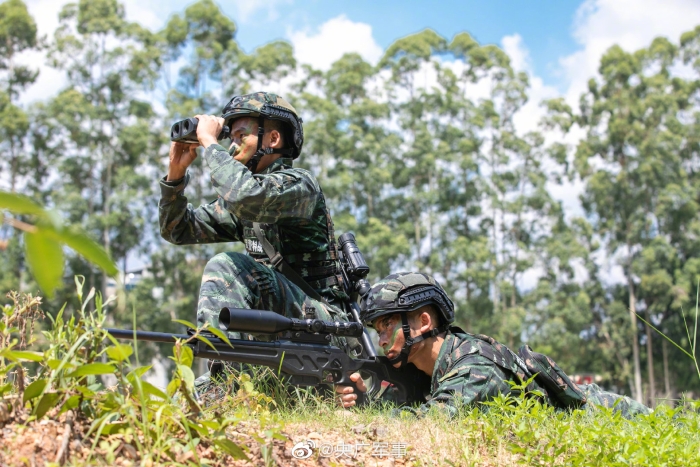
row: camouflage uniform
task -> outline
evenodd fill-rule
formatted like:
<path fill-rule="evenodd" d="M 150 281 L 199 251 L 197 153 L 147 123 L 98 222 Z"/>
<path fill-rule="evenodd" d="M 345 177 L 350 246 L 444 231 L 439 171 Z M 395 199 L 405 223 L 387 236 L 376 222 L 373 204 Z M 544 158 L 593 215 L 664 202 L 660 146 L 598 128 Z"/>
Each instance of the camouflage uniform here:
<path fill-rule="evenodd" d="M 437 282 L 431 277 L 421 273 L 399 273 L 391 275 L 375 284 L 362 304 L 362 320 L 365 325 L 371 326 L 374 320 L 383 315 L 400 313 L 403 319 L 407 312 L 418 309 L 426 305 L 432 305 L 440 314 L 440 329 L 445 330 L 444 339 L 434 366 L 427 403 L 416 409 L 406 409 L 418 414 L 426 413 L 432 406 L 438 406 L 453 415 L 457 414 L 457 406 L 484 402 L 500 394 L 518 394 L 510 385 L 509 380 L 520 384 L 530 378 L 530 373 L 525 362 L 505 346 L 487 336 L 467 333 L 455 326 L 446 327 L 454 321 L 454 311 L 452 303 Z M 626 417 L 649 413 L 650 409 L 630 398 L 601 390 L 597 385 L 578 385 L 587 400 L 582 407 L 587 410 L 595 410 L 597 406 L 611 407 L 617 402 L 614 411 L 620 411 Z M 538 390 L 545 394 L 543 402 L 554 404 L 554 399 L 534 380 L 526 390 Z M 393 401 L 394 392 L 384 389 L 373 397 L 388 401 Z"/>
<path fill-rule="evenodd" d="M 195 209 L 187 201 L 184 191 L 190 178 L 188 173 L 183 179 L 171 181 L 161 180 L 161 198 L 159 206 L 160 229 L 162 237 L 173 244 L 196 244 L 222 242 L 243 242 L 248 254 L 232 253 L 218 254 L 207 263 L 203 275 L 196 320 L 218 326 L 218 313 L 224 307 L 267 309 L 292 317 L 303 317 L 305 306 L 313 306 L 320 320 L 345 320 L 343 311 L 334 306 L 328 306 L 310 298 L 296 285 L 268 264 L 268 258 L 254 233 L 254 223 L 259 223 L 266 238 L 300 276 L 328 302 L 335 303 L 344 296 L 339 287 L 339 265 L 331 218 L 326 207 L 325 199 L 317 180 L 309 171 L 292 167 L 292 158 L 282 156 L 261 172 L 255 173 L 231 156 L 224 146 L 213 144 L 206 148 L 203 158 L 210 170 L 212 185 L 219 196 L 216 200 Z M 294 108 L 272 93 L 256 93 L 244 97 L 234 113 L 224 116 L 226 120 L 242 116 L 260 117 L 260 108 L 264 103 L 279 112 Z M 295 158 L 302 147 L 299 141 L 293 154 Z M 299 138 L 300 127 L 295 127 L 294 138 Z M 236 332 L 231 337 L 240 337 Z"/>
<path fill-rule="evenodd" d="M 486 336 L 469 334 L 453 326 L 447 333 L 436 361 L 432 376 L 429 402 L 418 408 L 419 412 L 426 412 L 431 406 L 438 405 L 452 413 L 456 413 L 455 406 L 459 404 L 468 405 L 486 401 L 500 394 L 519 394 L 512 390 L 509 381 L 521 382 L 527 379 L 523 369 L 508 355 L 513 354 L 504 346 Z M 578 386 L 586 394 L 587 401 L 582 408 L 593 411 L 599 406 L 611 407 L 615 405 L 615 411 L 620 411 L 624 417 L 650 413 L 650 409 L 628 397 L 604 391 L 595 384 Z M 531 388 L 539 390 L 546 394 L 545 390 L 534 382 Z M 546 395 L 544 402 L 553 403 Z"/>

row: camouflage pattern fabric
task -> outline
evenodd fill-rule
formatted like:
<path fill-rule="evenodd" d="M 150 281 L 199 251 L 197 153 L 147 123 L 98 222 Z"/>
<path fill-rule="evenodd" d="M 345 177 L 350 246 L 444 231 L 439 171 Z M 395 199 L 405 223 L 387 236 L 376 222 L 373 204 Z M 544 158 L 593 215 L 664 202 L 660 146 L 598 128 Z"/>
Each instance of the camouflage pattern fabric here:
<path fill-rule="evenodd" d="M 208 322 L 217 327 L 219 311 L 224 307 L 271 310 L 291 318 L 303 318 L 306 307 L 314 307 L 317 319 L 336 321 L 346 321 L 344 313 L 337 307 L 324 304 L 307 296 L 301 289 L 280 273 L 246 255 L 239 253 L 222 253 L 213 257 L 206 265 L 202 279 L 197 312 L 198 325 Z M 229 333 L 231 338 L 240 338 L 239 333 Z M 335 345 L 343 345 L 336 341 Z"/>
<path fill-rule="evenodd" d="M 173 244 L 187 244 L 242 241 L 245 237 L 245 227 L 255 221 L 276 224 L 279 237 L 276 245 L 283 257 L 315 257 L 330 258 L 329 229 L 325 200 L 317 181 L 307 170 L 291 168 L 291 159 L 280 158 L 260 173 L 254 174 L 241 163 L 233 159 L 225 148 L 214 143 L 204 151 L 204 158 L 211 171 L 212 184 L 219 195 L 216 201 L 194 208 L 188 203 L 184 191 L 189 179 L 189 173 L 182 180 L 170 181 L 161 180 L 161 198 L 159 206 L 160 228 L 162 237 Z M 320 319 L 346 319 L 340 310 L 310 299 L 294 284 L 278 272 L 246 255 L 224 252 L 209 261 L 204 271 L 196 319 L 201 323 L 208 321 L 215 325 L 220 310 L 223 306 L 272 310 L 290 317 L 303 317 L 305 303 L 315 307 Z M 317 290 L 330 303 L 342 294 L 337 286 Z M 302 270 L 306 265 L 302 261 L 297 266 Z"/>
<path fill-rule="evenodd" d="M 317 181 L 308 171 L 291 167 L 291 159 L 280 158 L 260 173 L 254 174 L 238 161 L 234 160 L 222 146 L 212 144 L 204 151 L 204 157 L 211 170 L 212 183 L 219 196 L 217 200 L 194 209 L 187 201 L 184 191 L 189 181 L 189 173 L 182 180 L 170 181 L 161 180 L 161 198 L 159 208 L 161 237 L 174 244 L 208 243 L 238 241 L 245 242 L 248 252 L 266 258 L 252 233 L 253 222 L 267 223 L 263 227 L 265 235 L 290 265 L 327 299 L 345 298 L 337 282 L 329 280 L 339 268 L 335 254 L 331 222 L 327 214 L 325 199 Z"/>
<path fill-rule="evenodd" d="M 431 392 L 429 401 L 416 409 L 404 409 L 419 415 L 426 413 L 431 407 L 436 406 L 453 416 L 457 414 L 457 406 L 470 405 L 486 401 L 500 394 L 518 395 L 511 388 L 507 381 L 521 382 L 524 376 L 518 366 L 504 359 L 497 364 L 489 355 L 504 355 L 503 349 L 494 348 L 494 342 L 503 348 L 506 347 L 494 341 L 490 342 L 479 336 L 463 332 L 457 328 L 451 328 L 447 333 L 434 367 L 431 384 Z M 640 414 L 650 413 L 650 409 L 625 396 L 603 391 L 597 385 L 580 385 L 589 401 L 581 408 L 595 412 L 598 406 L 612 407 L 617 402 L 614 410 L 619 411 L 627 418 Z M 392 393 L 388 391 L 383 394 L 382 400 L 392 400 Z M 546 391 L 534 383 L 531 389 L 538 389 L 546 395 Z M 544 402 L 552 404 L 549 398 L 545 396 Z"/>
<path fill-rule="evenodd" d="M 614 407 L 614 412 L 621 412 L 623 416 L 627 418 L 637 415 L 649 414 L 653 411 L 644 405 L 629 397 L 616 394 L 611 392 L 605 391 L 595 384 L 584 385 L 577 385 L 587 397 L 587 402 L 584 407 L 586 410 L 593 411 L 598 410 L 598 407 Z"/>

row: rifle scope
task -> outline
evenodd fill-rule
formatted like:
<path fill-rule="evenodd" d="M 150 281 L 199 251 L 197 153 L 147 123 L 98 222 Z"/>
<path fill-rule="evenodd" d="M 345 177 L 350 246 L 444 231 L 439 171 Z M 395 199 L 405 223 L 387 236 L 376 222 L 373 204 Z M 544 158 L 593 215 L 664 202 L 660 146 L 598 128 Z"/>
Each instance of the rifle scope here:
<path fill-rule="evenodd" d="M 219 326 L 222 331 L 231 331 L 255 333 L 270 334 L 286 331 L 299 331 L 317 334 L 331 334 L 340 336 L 359 337 L 363 334 L 363 326 L 358 322 L 333 322 L 314 319 L 303 319 L 289 318 L 271 311 L 240 309 L 224 307 L 219 314 Z"/>
<path fill-rule="evenodd" d="M 190 118 L 179 121 L 173 124 L 170 131 L 170 138 L 172 142 L 199 143 L 196 133 L 198 122 L 198 118 Z M 219 140 L 230 138 L 230 129 L 228 126 L 224 126 L 217 138 Z"/>

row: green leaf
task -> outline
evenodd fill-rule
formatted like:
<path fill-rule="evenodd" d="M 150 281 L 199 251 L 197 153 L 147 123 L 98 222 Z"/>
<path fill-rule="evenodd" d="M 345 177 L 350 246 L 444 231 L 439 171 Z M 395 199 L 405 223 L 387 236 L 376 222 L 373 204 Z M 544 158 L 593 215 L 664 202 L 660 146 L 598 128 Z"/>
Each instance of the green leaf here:
<path fill-rule="evenodd" d="M 172 379 L 169 383 L 166 388 L 166 392 L 169 396 L 173 396 L 177 391 L 179 384 L 180 379 L 177 377 Z"/>
<path fill-rule="evenodd" d="M 116 423 L 109 423 L 105 424 L 101 434 L 109 435 L 121 432 L 129 427 L 129 424 L 125 422 L 118 422 Z"/>
<path fill-rule="evenodd" d="M 194 387 L 194 383 L 195 379 L 194 374 L 190 367 L 178 363 L 177 367 L 181 377 L 185 382 L 189 390 Z"/>
<path fill-rule="evenodd" d="M 72 395 L 74 396 L 69 397 L 64 403 L 61 408 L 60 413 L 63 413 L 69 410 L 71 410 L 75 408 L 79 405 L 81 398 L 81 396 L 77 395 Z"/>
<path fill-rule="evenodd" d="M 216 348 L 209 339 L 201 335 L 198 335 L 197 338 L 205 343 L 215 351 L 219 352 L 217 350 Z"/>
<path fill-rule="evenodd" d="M 191 329 L 196 329 L 197 327 L 192 323 L 188 321 L 179 319 L 175 319 L 172 321 L 183 325 Z"/>
<path fill-rule="evenodd" d="M 3 385 L 0 385 L 0 396 L 2 396 L 10 391 L 13 387 L 13 383 L 7 383 Z"/>
<path fill-rule="evenodd" d="M 15 214 L 24 214 L 42 216 L 46 216 L 46 211 L 38 204 L 28 197 L 23 195 L 4 192 L 0 191 L 0 209 L 6 209 Z"/>
<path fill-rule="evenodd" d="M 216 445 L 235 459 L 242 459 L 250 462 L 250 460 L 241 448 L 241 447 L 236 444 L 232 441 L 226 438 L 215 439 L 214 442 Z"/>
<path fill-rule="evenodd" d="M 25 390 L 23 397 L 23 402 L 27 403 L 26 402 L 37 397 L 42 394 L 47 384 L 47 380 L 43 379 L 38 379 L 30 384 Z"/>
<path fill-rule="evenodd" d="M 233 347 L 225 333 L 220 330 L 210 326 L 207 330 L 213 333 L 213 334 L 233 348 Z"/>
<path fill-rule="evenodd" d="M 59 229 L 46 229 L 46 235 L 50 237 L 54 240 L 62 243 L 69 247 L 82 256 L 91 263 L 103 270 L 110 276 L 115 277 L 118 273 L 118 269 L 104 248 L 76 228 L 63 228 Z"/>
<path fill-rule="evenodd" d="M 141 386 L 144 394 L 148 396 L 154 396 L 164 400 L 168 400 L 168 396 L 160 389 L 152 384 L 145 381 L 141 381 Z"/>
<path fill-rule="evenodd" d="M 60 245 L 46 235 L 44 230 L 40 230 L 34 233 L 26 232 L 24 237 L 25 243 L 26 257 L 33 275 L 40 287 L 49 298 L 53 297 L 53 291 L 61 285 L 62 279 L 64 262 L 62 249 Z"/>
<path fill-rule="evenodd" d="M 190 428 L 196 431 L 202 438 L 206 438 L 209 434 L 209 430 L 205 427 L 196 423 L 188 422 L 186 422 L 189 428 Z"/>
<path fill-rule="evenodd" d="M 112 364 L 100 363 L 92 363 L 85 365 L 81 366 L 75 371 L 68 375 L 68 377 L 77 377 L 89 375 L 93 375 L 110 374 L 115 372 L 115 368 Z"/>
<path fill-rule="evenodd" d="M 52 359 L 48 360 L 47 365 L 50 369 L 55 370 L 56 370 L 60 367 L 63 362 L 62 360 L 55 359 Z M 71 364 L 70 362 L 66 362 L 63 366 L 65 369 L 69 370 L 75 368 L 75 365 Z"/>
<path fill-rule="evenodd" d="M 186 366 L 191 368 L 194 358 L 194 354 L 192 348 L 188 346 L 182 346 L 180 356 L 180 360 L 178 363 Z"/>
<path fill-rule="evenodd" d="M 82 394 L 84 398 L 90 398 L 94 396 L 95 392 L 87 387 L 80 385 L 78 385 L 74 388 Z"/>
<path fill-rule="evenodd" d="M 128 359 L 133 353 L 133 349 L 130 344 L 118 344 L 118 345 L 110 347 L 106 349 L 107 355 L 113 360 L 117 362 L 121 362 Z"/>
<path fill-rule="evenodd" d="M 43 353 L 39 352 L 25 351 L 9 351 L 1 353 L 3 356 L 9 359 L 14 361 L 19 360 L 24 360 L 36 362 L 40 362 L 44 359 Z"/>
<path fill-rule="evenodd" d="M 35 409 L 34 414 L 38 419 L 42 417 L 50 410 L 55 407 L 60 399 L 61 393 L 45 393 L 37 405 Z"/>
<path fill-rule="evenodd" d="M 136 368 L 127 374 L 126 379 L 133 385 L 136 378 L 140 378 L 147 372 L 152 368 L 152 364 L 147 366 L 141 366 Z"/>

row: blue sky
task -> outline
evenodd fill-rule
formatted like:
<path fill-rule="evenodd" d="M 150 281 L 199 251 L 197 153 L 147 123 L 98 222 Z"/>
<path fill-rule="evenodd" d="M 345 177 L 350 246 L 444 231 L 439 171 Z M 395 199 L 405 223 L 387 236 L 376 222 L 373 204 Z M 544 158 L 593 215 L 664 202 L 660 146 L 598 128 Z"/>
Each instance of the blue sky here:
<path fill-rule="evenodd" d="M 519 0 L 495 1 L 453 0 L 434 3 L 425 1 L 380 1 L 358 0 L 351 2 L 312 0 L 296 0 L 292 3 L 280 3 L 275 6 L 279 13 L 271 15 L 258 9 L 243 21 L 238 21 L 239 30 L 236 37 L 247 52 L 258 46 L 273 39 L 284 38 L 288 28 L 313 30 L 325 22 L 343 14 L 351 21 L 369 24 L 376 42 L 384 49 L 397 39 L 428 27 L 433 29 L 449 40 L 457 33 L 467 31 L 481 43 L 499 44 L 504 36 L 519 34 L 529 49 L 533 71 L 543 77 L 547 83 L 555 85 L 561 80 L 556 67 L 558 58 L 573 53 L 578 47 L 571 34 L 575 14 L 582 2 L 569 0 L 553 1 L 525 1 Z M 237 14 L 237 7 L 223 2 L 224 9 L 235 18 Z"/>
<path fill-rule="evenodd" d="M 291 40 L 299 60 L 322 68 L 349 51 L 358 52 L 370 61 L 378 61 L 384 49 L 397 39 L 430 27 L 449 40 L 455 33 L 467 31 L 482 43 L 493 43 L 503 46 L 520 69 L 530 73 L 534 98 L 549 97 L 555 92 L 574 102 L 585 88 L 587 80 L 595 74 L 601 55 L 614 43 L 632 51 L 645 46 L 656 36 L 664 35 L 677 42 L 681 33 L 700 24 L 700 0 L 463 0 L 423 1 L 415 0 L 351 1 L 317 0 L 215 0 L 229 17 L 233 18 L 238 27 L 237 39 L 246 52 L 275 39 Z M 192 0 L 120 0 L 125 4 L 127 17 L 155 30 L 162 28 L 173 14 L 183 12 Z M 41 33 L 51 36 L 57 24 L 58 11 L 70 0 L 25 0 L 38 23 Z M 44 68 L 31 94 L 33 101 L 49 97 L 63 80 L 56 71 Z"/>

